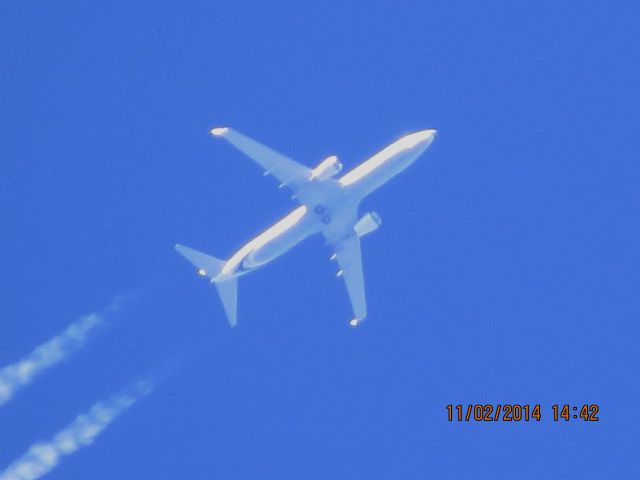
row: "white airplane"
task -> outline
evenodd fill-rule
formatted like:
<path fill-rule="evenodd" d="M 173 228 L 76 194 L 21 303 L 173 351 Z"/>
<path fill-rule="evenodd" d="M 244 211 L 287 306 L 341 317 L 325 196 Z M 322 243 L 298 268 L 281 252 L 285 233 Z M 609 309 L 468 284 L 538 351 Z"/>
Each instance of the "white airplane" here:
<path fill-rule="evenodd" d="M 436 129 L 427 129 L 404 136 L 339 178 L 334 178 L 342 170 L 342 164 L 335 155 L 327 158 L 311 169 L 257 142 L 230 128 L 212 128 L 210 132 L 214 137 L 222 137 L 265 169 L 264 175 L 272 175 L 293 192 L 293 196 L 301 205 L 243 246 L 227 260 L 222 260 L 177 243 L 175 249 L 196 267 L 198 275 L 207 278 L 216 286 L 231 327 L 237 324 L 237 278 L 269 263 L 311 235 L 321 232 L 334 251 L 331 260 L 337 260 L 340 268 L 337 275 L 344 278 L 354 315 L 349 324 L 355 327 L 366 318 L 367 312 L 360 244 L 360 238 L 381 226 L 380 215 L 370 211 L 359 218 L 358 207 L 363 198 L 412 164 L 432 143 L 436 134 Z"/>

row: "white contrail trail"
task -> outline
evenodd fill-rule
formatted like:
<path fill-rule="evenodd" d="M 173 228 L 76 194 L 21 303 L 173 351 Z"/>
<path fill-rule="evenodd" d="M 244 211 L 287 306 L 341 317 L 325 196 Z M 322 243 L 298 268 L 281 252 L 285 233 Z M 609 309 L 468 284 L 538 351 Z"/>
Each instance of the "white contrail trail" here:
<path fill-rule="evenodd" d="M 52 366 L 64 360 L 70 355 L 84 346 L 91 332 L 105 323 L 105 315 L 100 313 L 92 313 L 81 318 L 67 327 L 63 332 L 38 346 L 24 358 L 15 363 L 0 369 L 0 407 L 6 403 L 23 387 L 32 382 L 35 376 Z M 114 312 L 118 310 L 129 295 L 117 297 L 105 311 Z"/>
<path fill-rule="evenodd" d="M 25 357 L 17 362 L 0 369 L 0 406 L 6 403 L 23 387 L 31 383 L 35 376 L 50 367 L 62 361 L 72 353 L 84 346 L 91 331 L 104 323 L 104 317 L 96 312 L 81 318 L 69 326 L 60 334 L 54 337 L 37 347 Z"/>
<path fill-rule="evenodd" d="M 16 460 L 0 474 L 0 480 L 35 480 L 50 472 L 60 461 L 63 456 L 72 454 L 84 446 L 90 445 L 96 438 L 112 421 L 131 407 L 143 396 L 151 392 L 153 385 L 148 381 L 139 381 L 129 391 L 115 395 L 105 401 L 94 404 L 87 412 L 80 415 L 70 424 L 54 436 L 51 441 L 34 443 L 24 455 Z"/>

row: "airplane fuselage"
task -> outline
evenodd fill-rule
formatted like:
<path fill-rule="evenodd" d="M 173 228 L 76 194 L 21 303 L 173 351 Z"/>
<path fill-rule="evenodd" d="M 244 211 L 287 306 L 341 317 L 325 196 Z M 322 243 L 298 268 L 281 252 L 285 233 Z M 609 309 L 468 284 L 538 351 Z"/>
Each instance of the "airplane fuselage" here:
<path fill-rule="evenodd" d="M 245 274 L 274 260 L 308 237 L 321 232 L 329 241 L 338 240 L 338 235 L 344 236 L 344 232 L 351 228 L 357 219 L 352 217 L 362 199 L 411 165 L 429 146 L 435 137 L 436 130 L 428 129 L 407 135 L 394 142 L 332 183 L 317 195 L 313 204 L 304 203 L 244 245 L 226 261 L 216 280 L 222 280 Z"/>

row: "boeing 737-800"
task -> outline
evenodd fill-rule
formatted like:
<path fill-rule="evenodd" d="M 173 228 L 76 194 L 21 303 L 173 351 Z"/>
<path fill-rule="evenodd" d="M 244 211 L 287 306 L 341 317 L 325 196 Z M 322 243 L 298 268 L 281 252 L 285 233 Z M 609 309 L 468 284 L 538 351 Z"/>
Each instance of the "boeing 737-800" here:
<path fill-rule="evenodd" d="M 331 258 L 339 263 L 338 275 L 344 278 L 354 315 L 349 325 L 356 326 L 367 316 L 364 280 L 360 244 L 360 238 L 377 229 L 381 223 L 380 215 L 371 211 L 359 217 L 358 210 L 360 202 L 369 194 L 408 167 L 430 146 L 436 135 L 436 129 L 422 130 L 402 137 L 339 178 L 342 165 L 335 155 L 328 157 L 312 169 L 301 164 L 261 144 L 230 128 L 222 127 L 210 130 L 213 137 L 222 137 L 265 169 L 265 175 L 275 176 L 283 187 L 289 188 L 300 206 L 243 246 L 227 260 L 219 259 L 179 244 L 174 248 L 196 267 L 198 275 L 207 278 L 216 286 L 230 325 L 235 326 L 237 322 L 237 278 L 264 265 L 285 253 L 306 238 L 320 232 L 334 251 Z"/>

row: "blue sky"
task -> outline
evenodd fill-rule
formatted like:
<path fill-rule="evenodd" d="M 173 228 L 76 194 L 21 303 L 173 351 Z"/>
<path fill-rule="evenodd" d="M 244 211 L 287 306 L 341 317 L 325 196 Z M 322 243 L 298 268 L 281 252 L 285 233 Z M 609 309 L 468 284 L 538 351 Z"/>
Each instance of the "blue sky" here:
<path fill-rule="evenodd" d="M 81 350 L 39 376 L 0 409 L 0 469 L 22 456 L 35 441 L 51 439 L 82 413 L 143 378 L 161 379 L 152 391 L 111 423 L 91 445 L 64 458 L 47 478 L 155 478 L 160 479 L 343 478 L 635 478 L 639 469 L 638 372 L 638 134 L 640 122 L 638 7 L 628 2 L 422 2 L 4 2 L 0 9 L 0 146 L 0 207 L 3 235 L 0 317 L 0 368 L 13 364 L 87 313 L 103 312 L 118 294 L 131 296 Z M 295 205 L 250 161 L 207 134 L 214 125 L 230 125 L 310 166 L 335 153 L 349 169 L 404 133 L 435 126 L 440 134 L 430 150 L 408 171 L 364 201 L 361 210 L 379 212 L 384 226 L 362 242 L 370 317 L 360 330 L 348 329 L 349 301 L 321 238 L 310 239 L 278 261 L 239 282 L 239 328 L 229 330 L 216 295 L 171 248 L 179 241 L 223 258 Z M 544 417 L 540 423 L 448 423 L 445 406 L 451 403 L 541 403 Z M 600 423 L 553 422 L 550 408 L 553 403 L 600 404 Z"/>

